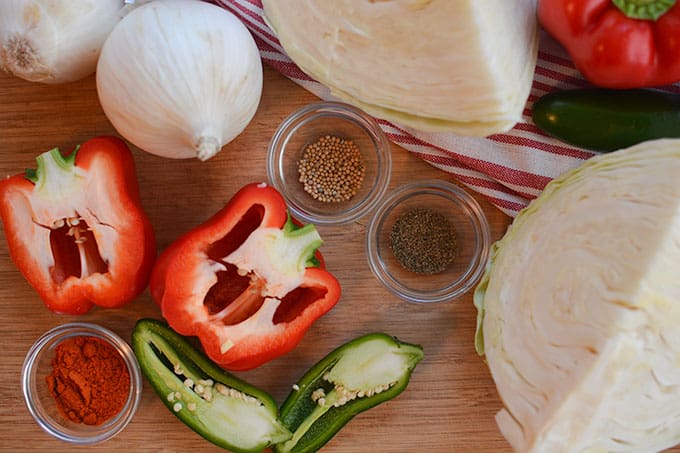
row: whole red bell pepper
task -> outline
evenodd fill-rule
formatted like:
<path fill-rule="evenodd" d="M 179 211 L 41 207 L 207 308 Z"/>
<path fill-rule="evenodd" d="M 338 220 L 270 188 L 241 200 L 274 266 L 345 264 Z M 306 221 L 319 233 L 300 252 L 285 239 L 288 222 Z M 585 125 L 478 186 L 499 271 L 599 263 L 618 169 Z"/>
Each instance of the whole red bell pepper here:
<path fill-rule="evenodd" d="M 37 157 L 37 169 L 0 180 L 0 212 L 10 255 L 19 270 L 38 293 L 48 308 L 54 312 L 68 314 L 83 314 L 96 305 L 109 308 L 118 307 L 128 303 L 146 288 L 156 253 L 155 240 L 151 224 L 141 207 L 133 157 L 125 142 L 113 137 L 99 137 L 90 140 L 66 156 L 56 148 Z"/>
<path fill-rule="evenodd" d="M 544 28 L 566 48 L 576 66 L 592 84 L 607 88 L 623 89 L 666 85 L 680 81 L 680 4 L 673 0 L 539 0 L 538 17 Z"/>
<path fill-rule="evenodd" d="M 245 186 L 213 217 L 177 239 L 162 252 L 153 269 L 150 286 L 152 297 L 160 306 L 164 317 L 173 329 L 183 335 L 198 337 L 206 354 L 223 368 L 234 370 L 252 369 L 293 349 L 315 321 L 330 310 L 340 298 L 340 284 L 325 268 L 317 250 L 322 241 L 313 224 L 301 226 L 293 224 L 282 196 L 271 185 L 253 183 Z"/>

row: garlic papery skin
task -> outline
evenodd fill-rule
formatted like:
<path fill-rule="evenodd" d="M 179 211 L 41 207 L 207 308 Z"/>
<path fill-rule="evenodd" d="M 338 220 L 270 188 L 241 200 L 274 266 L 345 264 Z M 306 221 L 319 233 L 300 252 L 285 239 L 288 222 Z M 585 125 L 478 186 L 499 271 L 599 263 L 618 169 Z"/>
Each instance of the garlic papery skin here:
<path fill-rule="evenodd" d="M 211 4 L 195 0 L 160 0 L 148 3 L 131 11 L 112 32 L 104 45 L 97 68 L 97 88 L 100 102 L 106 115 L 119 134 L 139 148 L 152 154 L 172 158 L 197 158 L 207 161 L 243 131 L 254 117 L 261 97 L 263 76 L 259 52 L 252 36 L 243 24 L 230 12 Z"/>
<path fill-rule="evenodd" d="M 108 35 L 130 8 L 124 0 L 0 0 L 0 68 L 16 76 L 29 81 L 47 83 L 63 83 L 75 81 L 92 74 L 95 70 L 101 48 Z"/>

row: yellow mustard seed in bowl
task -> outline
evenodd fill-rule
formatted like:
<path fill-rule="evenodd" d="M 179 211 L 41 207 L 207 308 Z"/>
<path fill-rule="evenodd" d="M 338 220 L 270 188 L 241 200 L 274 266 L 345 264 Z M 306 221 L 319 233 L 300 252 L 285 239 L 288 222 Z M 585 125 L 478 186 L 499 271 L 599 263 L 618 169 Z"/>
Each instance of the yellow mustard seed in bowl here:
<path fill-rule="evenodd" d="M 302 158 L 298 163 L 299 180 L 303 185 L 304 190 L 315 199 L 323 202 L 334 203 L 346 201 L 355 196 L 362 185 L 366 171 L 359 148 L 353 141 L 330 135 L 324 135 L 314 142 L 306 146 Z"/>

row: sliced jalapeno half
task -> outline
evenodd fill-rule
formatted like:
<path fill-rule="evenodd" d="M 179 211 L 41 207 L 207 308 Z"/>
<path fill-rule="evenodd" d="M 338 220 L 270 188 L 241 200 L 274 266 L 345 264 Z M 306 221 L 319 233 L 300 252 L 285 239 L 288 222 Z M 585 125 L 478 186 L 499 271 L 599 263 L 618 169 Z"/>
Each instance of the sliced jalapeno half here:
<path fill-rule="evenodd" d="M 212 443 L 234 452 L 259 452 L 267 447 L 290 438 L 291 434 L 278 420 L 276 404 L 270 395 L 226 372 L 195 348 L 184 338 L 176 333 L 163 323 L 152 319 L 140 319 L 132 332 L 132 346 L 144 375 L 168 408 L 191 429 Z"/>
<path fill-rule="evenodd" d="M 294 433 L 292 438 L 273 447 L 276 452 L 314 452 L 323 446 L 348 422 L 359 413 L 397 396 L 406 388 L 415 367 L 423 358 L 423 351 L 420 346 L 403 342 L 383 333 L 373 333 L 355 339 L 339 347 L 313 366 L 294 386 L 281 408 L 280 418 L 285 426 Z"/>

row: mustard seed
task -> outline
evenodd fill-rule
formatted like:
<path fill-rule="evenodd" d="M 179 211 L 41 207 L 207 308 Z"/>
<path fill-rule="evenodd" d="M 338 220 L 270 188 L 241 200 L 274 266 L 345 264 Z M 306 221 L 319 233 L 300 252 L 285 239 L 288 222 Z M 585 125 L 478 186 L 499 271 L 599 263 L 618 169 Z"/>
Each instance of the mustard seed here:
<path fill-rule="evenodd" d="M 302 184 L 305 191 L 316 200 L 331 203 L 346 201 L 355 196 L 361 187 L 365 176 L 366 168 L 363 162 L 360 150 L 353 141 L 330 135 L 326 135 L 305 147 L 302 159 L 298 163 L 299 180 Z"/>
<path fill-rule="evenodd" d="M 404 212 L 397 220 L 390 231 L 390 246 L 397 261 L 407 270 L 421 274 L 436 274 L 444 271 L 457 255 L 456 233 L 453 225 L 442 213 L 426 208 L 415 208 Z"/>

